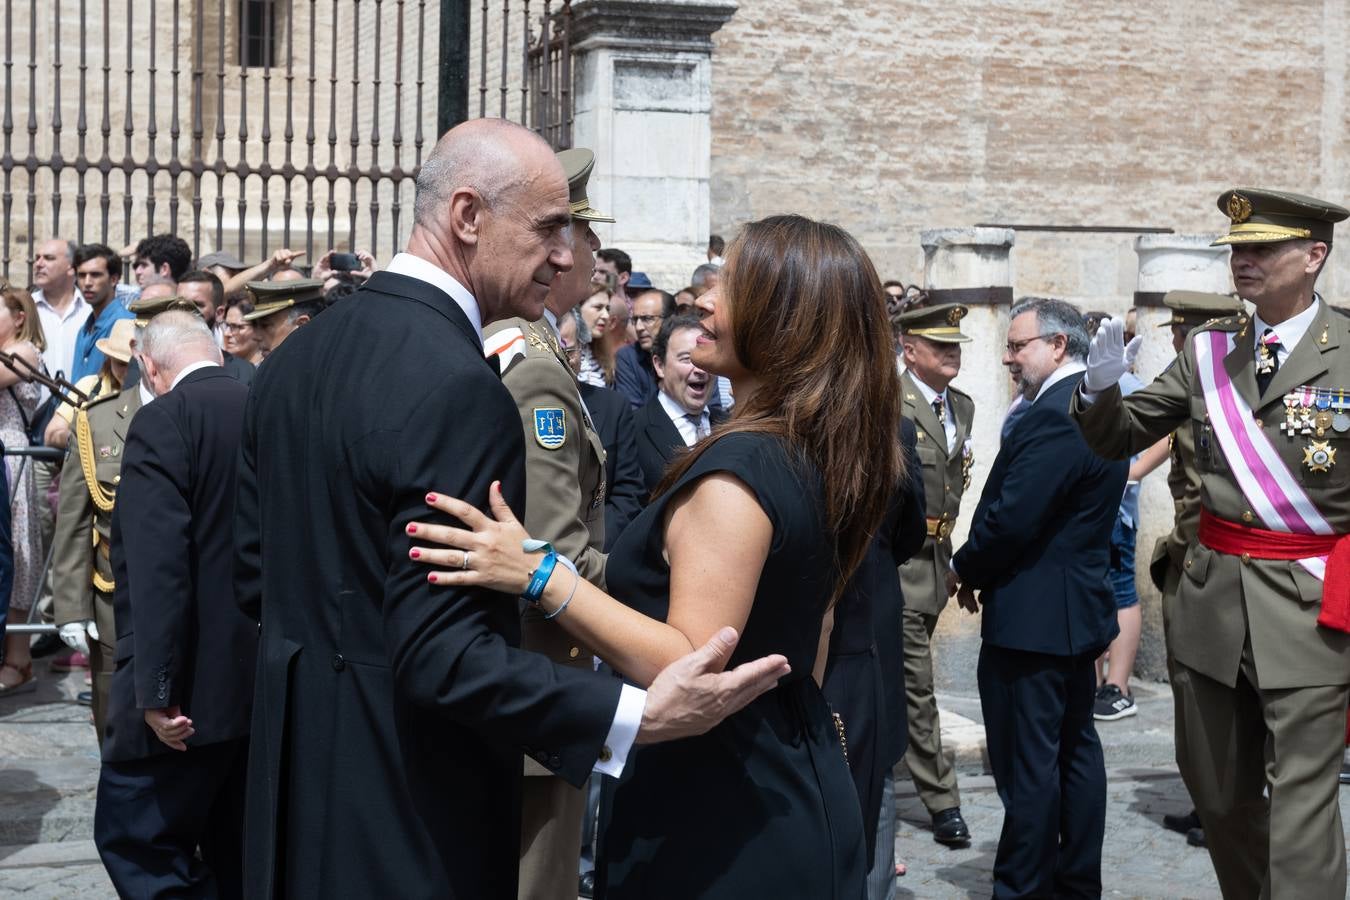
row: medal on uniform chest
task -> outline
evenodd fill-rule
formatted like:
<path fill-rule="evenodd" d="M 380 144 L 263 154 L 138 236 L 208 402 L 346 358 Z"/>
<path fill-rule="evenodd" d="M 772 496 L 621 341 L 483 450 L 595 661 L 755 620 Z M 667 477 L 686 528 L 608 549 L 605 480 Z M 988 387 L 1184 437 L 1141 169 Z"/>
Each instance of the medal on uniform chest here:
<path fill-rule="evenodd" d="M 1309 435 L 1313 433 L 1315 426 L 1314 401 L 1310 388 L 1305 387 L 1298 390 L 1299 398 L 1299 418 L 1298 422 L 1300 433 L 1304 435 Z"/>
<path fill-rule="evenodd" d="M 1314 425 L 1317 437 L 1323 437 L 1328 429 L 1332 427 L 1334 417 L 1330 411 L 1331 403 L 1330 389 L 1316 388 L 1315 391 L 1314 404 L 1317 410 L 1313 417 Z"/>
<path fill-rule="evenodd" d="M 1344 433 L 1350 430 L 1350 401 L 1347 401 L 1346 392 L 1342 389 L 1338 389 L 1331 404 L 1334 413 L 1332 419 L 1332 429 L 1338 433 Z"/>
<path fill-rule="evenodd" d="M 1304 449 L 1303 465 L 1312 473 L 1327 473 L 1335 464 L 1336 449 L 1331 447 L 1329 441 L 1311 441 Z"/>
<path fill-rule="evenodd" d="M 1278 343 L 1278 338 L 1273 334 L 1268 338 L 1258 343 L 1257 352 L 1256 370 L 1258 374 L 1264 375 L 1273 373 L 1276 363 L 1276 357 L 1270 348 L 1272 344 Z"/>
<path fill-rule="evenodd" d="M 1284 396 L 1283 401 L 1285 409 L 1285 420 L 1281 424 L 1279 429 L 1292 439 L 1297 430 L 1298 402 L 1297 392 L 1291 391 Z"/>

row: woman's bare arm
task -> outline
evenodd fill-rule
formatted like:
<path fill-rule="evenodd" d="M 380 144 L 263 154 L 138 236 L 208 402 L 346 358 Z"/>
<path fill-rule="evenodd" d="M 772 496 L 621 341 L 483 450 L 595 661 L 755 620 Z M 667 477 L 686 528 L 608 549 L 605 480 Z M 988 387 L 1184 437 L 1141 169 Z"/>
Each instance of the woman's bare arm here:
<path fill-rule="evenodd" d="M 540 598 L 544 612 L 555 612 L 572 595 L 565 610 L 552 621 L 597 651 L 598 655 L 636 684 L 646 687 L 664 667 L 702 645 L 724 625 L 743 631 L 772 539 L 772 526 L 750 489 L 733 475 L 715 474 L 701 480 L 685 495 L 672 502 L 665 531 L 667 556 L 671 567 L 669 611 L 665 623 L 645 616 L 558 566 Z M 497 507 L 499 495 L 494 489 L 493 506 L 500 528 L 485 528 L 486 517 L 460 501 L 439 497 L 431 504 L 472 526 L 473 531 L 416 523 L 416 538 L 470 550 L 472 567 L 467 571 L 454 568 L 462 559 L 461 551 L 419 545 L 413 549 L 419 560 L 448 568 L 430 573 L 437 584 L 479 584 L 514 593 L 522 592 L 539 557 L 519 550 L 521 530 L 506 506 Z"/>

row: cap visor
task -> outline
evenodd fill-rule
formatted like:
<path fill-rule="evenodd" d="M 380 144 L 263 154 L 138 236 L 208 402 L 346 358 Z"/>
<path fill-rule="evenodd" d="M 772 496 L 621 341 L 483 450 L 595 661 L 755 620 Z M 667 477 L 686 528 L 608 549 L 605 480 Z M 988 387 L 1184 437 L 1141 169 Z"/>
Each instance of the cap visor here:
<path fill-rule="evenodd" d="M 613 217 L 605 215 L 598 211 L 588 207 L 587 209 L 573 213 L 573 218 L 592 222 L 611 223 L 617 222 Z"/>

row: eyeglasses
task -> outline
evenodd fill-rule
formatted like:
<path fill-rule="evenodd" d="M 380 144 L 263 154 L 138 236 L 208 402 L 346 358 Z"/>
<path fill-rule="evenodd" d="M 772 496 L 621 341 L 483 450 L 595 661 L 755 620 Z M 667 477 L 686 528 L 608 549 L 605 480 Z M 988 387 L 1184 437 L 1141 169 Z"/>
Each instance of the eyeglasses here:
<path fill-rule="evenodd" d="M 251 323 L 226 323 L 224 326 L 225 331 L 232 333 L 237 333 L 253 327 Z"/>
<path fill-rule="evenodd" d="M 659 315 L 643 315 L 639 316 L 633 316 L 632 321 L 636 324 L 640 324 L 646 326 L 652 325 L 663 320 L 665 316 Z"/>
<path fill-rule="evenodd" d="M 1004 345 L 1008 355 L 1015 356 L 1031 343 L 1038 340 L 1047 340 L 1056 336 L 1058 333 L 1047 334 L 1039 335 L 1019 341 L 1009 341 Z"/>

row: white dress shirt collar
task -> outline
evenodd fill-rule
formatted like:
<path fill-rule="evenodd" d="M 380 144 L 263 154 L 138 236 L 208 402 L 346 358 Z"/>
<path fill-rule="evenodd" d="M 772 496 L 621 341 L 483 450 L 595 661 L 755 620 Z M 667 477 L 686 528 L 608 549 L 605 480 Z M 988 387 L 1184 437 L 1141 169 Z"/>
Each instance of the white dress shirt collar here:
<path fill-rule="evenodd" d="M 1321 297 L 1315 294 L 1313 303 L 1305 310 L 1277 325 L 1272 326 L 1264 322 L 1258 313 L 1253 313 L 1253 325 L 1258 350 L 1262 335 L 1266 328 L 1271 328 L 1274 334 L 1278 337 L 1282 352 L 1280 361 L 1298 345 L 1319 314 Z"/>
<path fill-rule="evenodd" d="M 177 387 L 187 375 L 202 369 L 212 367 L 219 367 L 220 363 L 210 360 L 202 360 L 190 364 L 181 369 L 171 384 L 170 389 L 171 390 Z"/>
<path fill-rule="evenodd" d="M 687 447 L 692 447 L 697 441 L 697 430 L 693 422 L 687 416 L 692 415 L 663 391 L 658 390 L 659 402 L 673 423 Z M 709 415 L 705 407 L 700 416 L 701 425 L 705 428 L 709 428 Z"/>
<path fill-rule="evenodd" d="M 481 346 L 483 342 L 481 312 L 474 296 L 455 278 L 433 263 L 422 258 L 406 252 L 400 252 L 391 261 L 385 271 L 423 281 L 439 289 L 451 297 L 465 314 L 478 337 Z"/>
<path fill-rule="evenodd" d="M 1086 366 L 1082 361 L 1072 360 L 1063 365 L 1049 376 L 1041 386 L 1032 402 L 1033 403 L 1037 400 L 1051 387 L 1055 384 L 1073 375 L 1086 371 Z"/>

